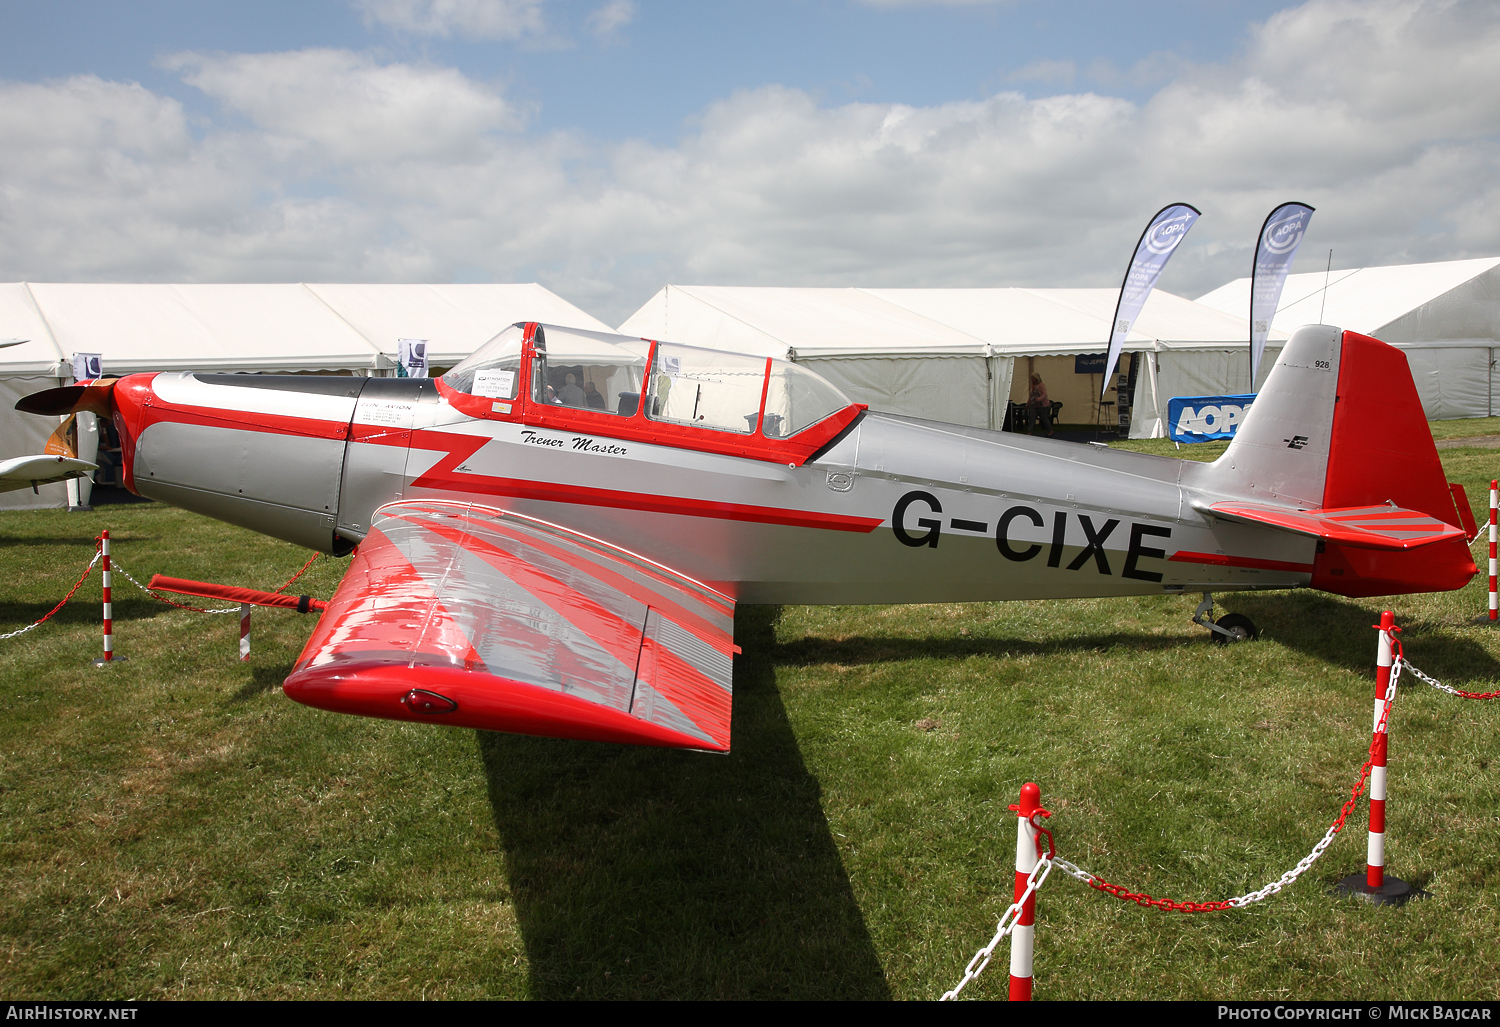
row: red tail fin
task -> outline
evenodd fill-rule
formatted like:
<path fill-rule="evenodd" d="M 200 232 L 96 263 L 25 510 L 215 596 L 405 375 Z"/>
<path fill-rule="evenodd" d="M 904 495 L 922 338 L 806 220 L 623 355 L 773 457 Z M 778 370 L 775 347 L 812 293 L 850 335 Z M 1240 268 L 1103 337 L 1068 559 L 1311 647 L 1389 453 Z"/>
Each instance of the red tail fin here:
<path fill-rule="evenodd" d="M 1346 331 L 1343 335 L 1337 394 L 1323 500 L 1324 508 L 1373 506 L 1389 502 L 1404 508 L 1418 510 L 1457 527 L 1462 527 L 1405 355 L 1400 350 L 1369 337 Z"/>
<path fill-rule="evenodd" d="M 1344 331 L 1323 498 L 1324 509 L 1390 505 L 1420 512 L 1461 529 L 1470 529 L 1474 518 L 1461 515 L 1441 464 L 1404 353 L 1378 340 Z M 1477 571 L 1465 537 L 1456 537 L 1416 549 L 1397 552 L 1322 542 L 1314 566 L 1312 586 L 1347 596 L 1367 596 L 1457 589 L 1466 584 Z"/>

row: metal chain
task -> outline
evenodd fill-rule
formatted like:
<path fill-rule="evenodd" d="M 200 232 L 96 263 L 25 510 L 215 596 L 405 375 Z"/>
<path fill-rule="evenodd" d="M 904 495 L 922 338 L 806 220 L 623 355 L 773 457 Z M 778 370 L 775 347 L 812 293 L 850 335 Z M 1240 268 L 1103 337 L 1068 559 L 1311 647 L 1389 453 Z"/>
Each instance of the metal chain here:
<path fill-rule="evenodd" d="M 1493 699 L 1500 698 L 1500 691 L 1481 693 L 1463 691 L 1443 683 L 1426 674 L 1406 660 L 1403 653 L 1398 652 L 1396 663 L 1398 667 L 1403 666 L 1418 679 L 1437 689 L 1459 697 L 1471 699 Z"/>
<path fill-rule="evenodd" d="M 1361 769 L 1359 777 L 1339 815 L 1310 853 L 1279 878 L 1256 891 L 1221 901 L 1180 903 L 1169 899 L 1156 899 L 1148 894 L 1130 892 L 1122 886 L 1109 883 L 1065 860 L 1054 858 L 1055 863 L 1071 876 L 1098 890 L 1141 905 L 1182 912 L 1204 912 L 1243 908 L 1276 894 L 1293 883 L 1314 864 L 1332 843 L 1363 793 L 1375 756 L 1375 741 L 1373 737 L 1369 754 Z M 1396 692 L 1402 661 L 1398 659 L 1393 662 L 1391 676 L 1375 736 L 1384 733 Z"/>
<path fill-rule="evenodd" d="M 283 584 L 273 591 L 276 594 L 280 594 L 303 575 L 322 554 L 315 551 L 298 572 L 297 572 Z"/>
<path fill-rule="evenodd" d="M 1062 862 L 1043 854 L 1028 877 L 1022 896 L 1011 904 L 999 920 L 996 933 L 987 945 L 979 950 L 967 966 L 962 980 L 951 990 L 943 994 L 939 1001 L 950 1001 L 956 999 L 965 986 L 982 972 L 988 964 L 998 943 L 1012 932 L 1025 904 L 1040 888 L 1045 881 L 1054 862 Z"/>
<path fill-rule="evenodd" d="M 112 556 L 112 570 L 120 572 L 133 584 L 139 589 L 157 600 L 173 607 L 206 614 L 228 614 L 241 612 L 239 607 L 218 609 L 203 609 L 186 604 L 176 602 L 166 598 L 154 590 L 142 584 L 120 565 L 118 559 Z"/>
<path fill-rule="evenodd" d="M 98 548 L 99 539 L 96 538 L 96 553 L 73 587 L 61 601 L 51 610 L 36 622 L 12 632 L 0 635 L 0 640 L 6 640 L 17 637 L 32 630 L 48 620 L 70 601 L 102 557 L 102 549 Z"/>

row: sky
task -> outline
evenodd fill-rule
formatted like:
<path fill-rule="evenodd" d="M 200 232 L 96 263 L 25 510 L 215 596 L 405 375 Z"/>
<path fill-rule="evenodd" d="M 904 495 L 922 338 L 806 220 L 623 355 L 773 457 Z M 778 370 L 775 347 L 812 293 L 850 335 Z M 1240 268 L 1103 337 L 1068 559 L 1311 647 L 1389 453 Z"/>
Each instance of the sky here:
<path fill-rule="evenodd" d="M 1142 227 L 1163 204 L 1189 201 L 1203 212 L 1159 287 L 1194 297 L 1248 272 L 1258 227 L 1273 206 L 1294 199 L 1318 208 L 1293 271 L 1358 266 L 1500 255 L 1500 4 L 1459 0 L 1107 2 L 1042 0 L 347 0 L 0 2 L 0 280 L 191 282 L 539 282 L 603 320 L 617 325 L 665 284 L 917 287 L 1117 286 Z"/>

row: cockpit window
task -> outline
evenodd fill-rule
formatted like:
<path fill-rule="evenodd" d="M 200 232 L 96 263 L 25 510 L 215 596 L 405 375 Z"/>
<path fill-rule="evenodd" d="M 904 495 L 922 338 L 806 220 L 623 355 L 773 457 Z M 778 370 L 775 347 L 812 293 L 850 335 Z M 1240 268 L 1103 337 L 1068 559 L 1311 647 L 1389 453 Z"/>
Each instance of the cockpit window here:
<path fill-rule="evenodd" d="M 650 384 L 650 404 L 646 413 L 654 420 L 691 424 L 695 426 L 749 434 L 755 431 L 765 378 L 766 358 L 741 355 L 662 343 L 658 347 Z"/>
<path fill-rule="evenodd" d="M 640 411 L 645 393 L 645 415 L 653 420 L 747 435 L 760 431 L 767 439 L 789 438 L 848 407 L 850 402 L 837 388 L 807 368 L 786 361 L 666 343 L 657 343 L 655 360 L 648 370 L 651 342 L 615 334 L 537 325 L 532 338 L 535 359 L 530 371 L 530 402 L 542 408 L 564 407 L 629 417 Z M 443 376 L 444 383 L 456 391 L 487 399 L 513 402 L 519 395 L 525 327 L 517 324 L 503 331 Z M 510 405 L 496 405 L 496 412 L 510 413 Z"/>
<path fill-rule="evenodd" d="M 650 343 L 622 336 L 547 326 L 537 328 L 536 339 L 537 358 L 532 374 L 532 400 L 538 403 L 593 410 L 627 416 L 635 414 L 639 406 Z"/>
<path fill-rule="evenodd" d="M 769 438 L 787 437 L 815 424 L 832 414 L 847 407 L 850 402 L 838 389 L 820 376 L 804 367 L 781 360 L 772 360 L 762 433 Z"/>
<path fill-rule="evenodd" d="M 524 326 L 515 325 L 504 330 L 443 376 L 442 381 L 456 391 L 487 398 L 510 400 L 516 399 L 524 335 Z"/>

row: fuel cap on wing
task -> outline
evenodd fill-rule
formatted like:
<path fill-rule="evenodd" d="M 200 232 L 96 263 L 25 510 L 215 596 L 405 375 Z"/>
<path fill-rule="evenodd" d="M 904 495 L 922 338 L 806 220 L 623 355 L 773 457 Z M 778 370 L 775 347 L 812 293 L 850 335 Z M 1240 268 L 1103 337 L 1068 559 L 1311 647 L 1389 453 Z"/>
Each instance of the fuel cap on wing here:
<path fill-rule="evenodd" d="M 452 712 L 457 709 L 457 703 L 436 693 L 420 689 L 411 689 L 402 700 L 404 706 L 413 713 L 422 714 L 440 714 Z"/>

